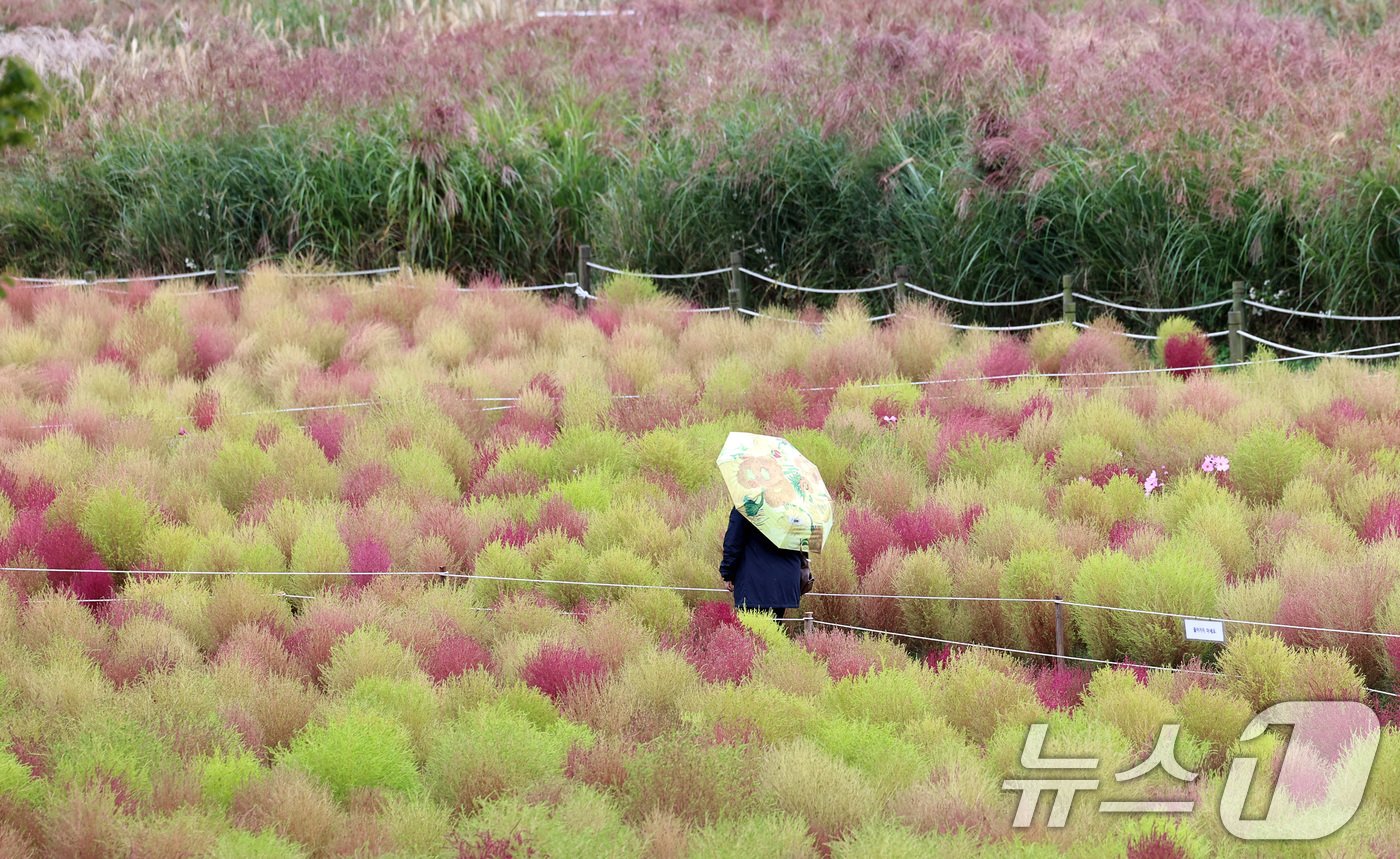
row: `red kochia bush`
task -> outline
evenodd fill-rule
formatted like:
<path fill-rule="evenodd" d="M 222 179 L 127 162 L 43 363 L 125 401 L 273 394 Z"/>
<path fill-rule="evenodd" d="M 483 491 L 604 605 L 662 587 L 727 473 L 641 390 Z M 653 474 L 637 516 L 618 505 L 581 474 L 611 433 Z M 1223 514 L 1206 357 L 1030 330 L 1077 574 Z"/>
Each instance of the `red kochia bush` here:
<path fill-rule="evenodd" d="M 1040 701 L 1046 708 L 1054 710 L 1071 710 L 1079 705 L 1083 692 L 1091 677 L 1091 673 L 1084 669 L 1069 667 L 1056 666 L 1040 670 L 1035 676 L 1035 691 Z"/>
<path fill-rule="evenodd" d="M 855 565 L 855 570 L 858 577 L 864 577 L 878 557 L 891 547 L 902 545 L 901 536 L 891 524 L 878 514 L 871 511 L 856 509 L 846 515 L 843 529 L 848 536 L 849 546 Z"/>
<path fill-rule="evenodd" d="M 582 541 L 587 529 L 588 521 L 585 515 L 578 511 L 563 498 L 557 495 L 553 495 L 542 504 L 537 521 L 536 530 L 541 533 L 550 532 L 557 532 L 577 541 Z"/>
<path fill-rule="evenodd" d="M 200 390 L 196 396 L 191 415 L 196 427 L 202 431 L 208 430 L 213 424 L 217 416 L 220 400 L 218 392 L 210 389 Z"/>
<path fill-rule="evenodd" d="M 1212 352 L 1208 342 L 1204 335 L 1198 332 L 1187 334 L 1177 334 L 1169 337 L 1163 347 L 1163 359 L 1166 366 L 1171 369 L 1173 375 L 1184 376 L 1206 372 L 1203 368 L 1214 363 Z"/>
<path fill-rule="evenodd" d="M 1126 854 L 1127 859 L 1184 859 L 1188 854 L 1167 832 L 1153 832 L 1138 837 L 1127 845 Z"/>
<path fill-rule="evenodd" d="M 1390 496 L 1374 502 L 1370 509 L 1361 529 L 1360 535 L 1366 542 L 1377 542 L 1386 538 L 1400 536 L 1400 498 Z"/>
<path fill-rule="evenodd" d="M 350 580 L 352 586 L 358 588 L 367 585 L 375 578 L 374 574 L 388 572 L 393 562 L 386 547 L 377 540 L 370 538 L 355 541 L 349 548 Z"/>
<path fill-rule="evenodd" d="M 862 675 L 877 668 L 879 663 L 871 650 L 863 646 L 860 640 L 845 630 L 831 630 L 819 629 L 801 636 L 800 643 L 803 648 L 826 661 L 828 673 L 833 680 L 839 680 L 845 677 Z"/>
<path fill-rule="evenodd" d="M 965 539 L 968 532 L 968 525 L 963 518 L 940 504 L 930 501 L 917 510 L 902 512 L 893 518 L 891 525 L 898 536 L 899 544 L 907 551 L 914 551 L 928 547 L 945 538 Z"/>
<path fill-rule="evenodd" d="M 872 403 L 871 410 L 880 428 L 890 428 L 897 424 L 904 411 L 902 404 L 889 398 L 881 398 Z"/>
<path fill-rule="evenodd" d="M 4 493 L 12 505 L 18 510 L 30 508 L 47 508 L 57 496 L 57 491 L 51 484 L 41 479 L 23 479 L 10 470 L 0 466 L 0 492 Z"/>
<path fill-rule="evenodd" d="M 232 356 L 237 344 L 235 336 L 227 324 L 207 324 L 196 327 L 193 336 L 193 353 L 195 376 L 201 379 L 207 378 L 214 368 Z"/>
<path fill-rule="evenodd" d="M 358 625 L 345 607 L 331 605 L 327 606 L 313 605 L 302 617 L 297 628 L 287 639 L 287 647 L 304 669 L 315 678 L 319 678 L 321 668 L 329 659 L 332 650 L 342 637 L 354 631 Z"/>
<path fill-rule="evenodd" d="M 354 507 L 362 507 L 380 490 L 393 481 L 394 477 L 388 466 L 379 462 L 368 462 L 357 467 L 343 478 L 341 488 L 341 499 Z"/>
<path fill-rule="evenodd" d="M 441 683 L 451 678 L 479 668 L 490 668 L 492 661 L 489 651 L 473 638 L 464 634 L 456 633 L 445 636 L 424 660 L 424 669 L 435 683 Z"/>
<path fill-rule="evenodd" d="M 306 422 L 306 432 L 321 449 L 327 460 L 334 462 L 341 453 L 344 433 L 347 425 L 347 418 L 343 413 L 321 412 L 313 414 Z"/>
<path fill-rule="evenodd" d="M 705 640 L 691 643 L 685 648 L 685 658 L 706 681 L 714 683 L 729 682 L 738 683 L 747 678 L 752 670 L 754 658 L 764 649 L 761 643 L 740 626 L 725 626 L 717 627 Z"/>
<path fill-rule="evenodd" d="M 1012 338 L 1000 338 L 979 363 L 978 369 L 981 375 L 991 378 L 991 384 L 1000 386 L 1008 384 L 1011 377 L 1023 375 L 1032 368 L 1033 362 L 1029 349 L 1022 341 Z"/>
<path fill-rule="evenodd" d="M 607 675 L 607 667 L 602 660 L 583 649 L 556 644 L 545 644 L 534 658 L 529 661 L 522 672 L 522 679 L 529 685 L 556 701 L 566 695 L 570 689 L 585 683 L 597 682 Z"/>
<path fill-rule="evenodd" d="M 687 641 L 710 637 L 717 629 L 727 626 L 736 628 L 741 626 L 736 611 L 730 603 L 717 601 L 699 603 L 692 612 L 691 622 L 687 634 Z"/>

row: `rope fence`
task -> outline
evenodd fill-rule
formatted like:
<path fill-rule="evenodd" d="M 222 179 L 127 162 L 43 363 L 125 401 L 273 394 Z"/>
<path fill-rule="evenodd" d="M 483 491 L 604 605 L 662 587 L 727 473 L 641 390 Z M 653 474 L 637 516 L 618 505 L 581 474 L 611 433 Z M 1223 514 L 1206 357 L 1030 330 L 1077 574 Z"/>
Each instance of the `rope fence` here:
<path fill-rule="evenodd" d="M 1062 291 L 1024 299 L 983 300 L 958 297 L 907 281 L 904 267 L 895 267 L 895 282 L 842 289 L 813 287 L 784 281 L 745 266 L 742 252 L 733 252 L 728 266 L 685 272 L 637 272 L 592 261 L 589 245 L 579 245 L 577 271 L 568 273 L 563 283 L 491 287 L 458 287 L 450 291 L 465 293 L 532 292 L 572 289 L 577 309 L 582 310 L 590 302 L 606 300 L 592 289 L 592 274 L 633 275 L 656 280 L 691 280 L 728 275 L 728 305 L 682 309 L 684 313 L 707 314 L 729 311 L 741 316 L 807 325 L 820 331 L 821 323 L 778 317 L 747 307 L 749 280 L 792 292 L 822 295 L 859 295 L 894 291 L 889 311 L 867 317 L 867 322 L 880 323 L 901 317 L 898 307 L 912 292 L 942 302 L 976 308 L 999 309 L 1035 306 L 1062 301 L 1061 318 L 1037 323 L 998 326 L 945 323 L 953 329 L 1012 332 L 1036 330 L 1064 322 L 1082 330 L 1092 327 L 1078 319 L 1077 302 L 1135 314 L 1186 314 L 1229 307 L 1228 328 L 1205 333 L 1208 339 L 1228 337 L 1231 362 L 1210 368 L 1244 365 L 1245 341 L 1308 358 L 1321 358 L 1385 347 L 1329 352 L 1306 350 L 1271 341 L 1249 332 L 1244 326 L 1245 310 L 1325 321 L 1368 322 L 1400 322 L 1400 315 L 1349 315 L 1276 306 L 1248 298 L 1243 280 L 1232 283 L 1231 297 L 1189 305 L 1170 307 L 1144 306 L 1120 303 L 1073 289 L 1073 276 L 1062 276 Z M 126 294 L 121 290 L 101 289 L 103 285 L 213 278 L 218 288 L 162 295 L 195 296 L 239 291 L 239 285 L 223 285 L 227 275 L 246 274 L 249 270 L 220 268 L 143 277 L 99 278 L 91 271 L 82 279 L 13 277 L 9 280 L 37 288 L 82 287 L 115 294 Z M 368 277 L 397 273 L 412 274 L 412 269 L 404 259 L 400 265 L 351 271 L 285 273 L 286 278 L 305 279 Z M 1135 341 L 1156 341 L 1157 335 L 1128 332 L 1110 332 Z M 1388 354 L 1365 356 L 1369 358 L 1396 357 Z"/>
<path fill-rule="evenodd" d="M 805 632 L 820 627 L 954 647 L 985 650 L 1057 661 L 1218 677 L 1231 676 L 1220 672 L 1174 666 L 1162 666 L 1104 659 L 1065 653 L 1059 608 L 1070 607 L 1183 619 L 1203 619 L 1193 615 L 1077 602 L 1055 598 L 1017 598 L 939 595 L 907 595 L 812 592 L 806 596 L 832 598 L 921 600 L 957 602 L 1048 604 L 1057 606 L 1057 653 L 879 629 L 860 625 L 817 619 L 808 611 L 803 617 L 777 618 L 778 622 L 803 623 Z M 378 573 L 233 571 L 185 571 L 155 570 L 133 571 L 134 575 L 240 576 L 361 576 L 430 577 L 439 580 L 473 580 L 519 584 L 609 588 L 629 590 L 664 590 L 682 593 L 728 594 L 725 588 L 569 580 L 557 580 L 447 572 L 441 569 L 437 571 L 387 571 Z M 1219 618 L 1222 623 L 1271 628 L 1356 635 L 1398 640 L 1400 634 L 1371 631 Z M 67 574 L 106 573 L 111 571 L 86 568 L 59 569 L 2 566 L 0 572 L 63 573 Z M 107 598 L 74 598 L 73 602 L 93 604 L 142 601 L 135 597 L 111 597 Z M 316 596 L 275 591 L 268 596 L 298 600 L 315 600 Z M 1385 697 L 1400 697 L 1400 693 L 1365 687 L 1366 691 Z M 585 616 L 579 611 L 558 610 L 562 615 Z M 495 611 L 491 606 L 473 606 L 473 610 Z"/>
<path fill-rule="evenodd" d="M 629 590 L 664 591 L 687 593 L 728 594 L 727 588 L 697 586 L 501 576 L 439 570 L 395 570 L 370 573 L 355 573 L 343 571 L 151 570 L 133 570 L 129 575 L 146 576 L 174 576 L 335 577 L 378 576 L 408 578 L 434 578 L 442 580 L 480 581 L 539 586 L 544 585 Z M 805 596 L 817 598 L 918 601 L 955 603 L 960 602 L 992 604 L 1048 605 L 1188 620 L 1216 620 L 1226 624 L 1298 631 L 1361 636 L 1389 640 L 1400 639 L 1400 633 L 1280 623 L 1230 618 L 1209 618 L 1189 614 L 1089 603 L 1050 597 L 1010 597 L 988 596 L 862 593 L 812 591 Z M 0 566 L 0 572 L 82 574 L 109 573 L 113 571 L 94 568 L 64 568 Z M 976 645 L 947 641 L 941 643 Z"/>
<path fill-rule="evenodd" d="M 850 385 L 854 389 L 883 389 L 899 387 L 928 387 L 949 385 L 1027 380 L 1097 379 L 1120 376 L 1154 376 L 1189 373 L 1197 371 L 1276 365 L 1320 358 L 1336 358 L 1352 360 L 1373 360 L 1400 357 L 1400 350 L 1370 354 L 1355 354 L 1376 349 L 1392 349 L 1400 346 L 1400 342 L 1322 353 L 1294 350 L 1301 354 L 1254 359 L 1249 361 L 1216 363 L 1173 368 L 1153 367 L 1120 370 L 986 375 L 893 382 L 862 383 Z M 246 410 L 233 413 L 241 417 L 275 414 L 289 414 L 348 409 L 370 408 L 393 401 L 385 399 L 305 406 L 296 406 Z M 492 402 L 501 404 L 481 408 L 482 413 L 514 410 L 521 397 L 515 396 L 465 398 L 475 402 Z M 59 429 L 73 426 L 67 422 L 46 422 L 28 425 L 27 429 Z M 654 395 L 644 394 L 612 394 L 611 401 L 639 401 Z M 800 392 L 824 392 L 840 390 L 843 386 L 808 386 L 794 389 Z M 810 324 L 803 321 L 770 316 L 765 318 L 795 324 Z M 751 315 L 760 316 L 757 312 L 748 311 Z M 1099 387 L 1124 387 L 1101 385 Z"/>

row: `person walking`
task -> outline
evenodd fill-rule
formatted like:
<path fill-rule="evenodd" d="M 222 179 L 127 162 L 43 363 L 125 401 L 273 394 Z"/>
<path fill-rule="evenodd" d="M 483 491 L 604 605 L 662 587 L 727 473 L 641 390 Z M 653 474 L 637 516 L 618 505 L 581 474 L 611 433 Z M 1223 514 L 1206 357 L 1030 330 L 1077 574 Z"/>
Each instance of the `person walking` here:
<path fill-rule="evenodd" d="M 780 619 L 788 608 L 797 608 L 801 596 L 810 585 L 811 580 L 809 563 L 805 552 L 779 548 L 736 509 L 731 509 L 718 572 L 733 596 L 735 608 L 767 612 Z"/>

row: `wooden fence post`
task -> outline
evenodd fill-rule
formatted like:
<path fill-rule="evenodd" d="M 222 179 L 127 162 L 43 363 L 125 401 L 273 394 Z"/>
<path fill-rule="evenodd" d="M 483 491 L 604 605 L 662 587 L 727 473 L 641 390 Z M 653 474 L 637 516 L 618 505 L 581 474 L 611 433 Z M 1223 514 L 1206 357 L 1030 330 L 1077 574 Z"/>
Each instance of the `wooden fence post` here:
<path fill-rule="evenodd" d="M 1243 363 L 1245 359 L 1244 339 L 1240 333 L 1243 323 L 1243 303 L 1245 292 L 1245 283 L 1241 281 L 1234 281 L 1232 285 L 1232 301 L 1231 308 L 1227 315 L 1229 348 L 1232 363 Z"/>
<path fill-rule="evenodd" d="M 1053 598 L 1054 602 L 1055 630 L 1056 658 L 1058 667 L 1063 667 L 1065 654 L 1064 608 L 1060 595 L 1056 594 Z"/>
<path fill-rule="evenodd" d="M 732 312 L 739 313 L 745 308 L 746 294 L 746 278 L 742 271 L 743 263 L 743 251 L 732 251 L 730 257 L 731 278 L 729 290 L 729 307 Z"/>
<path fill-rule="evenodd" d="M 408 279 L 413 276 L 413 271 L 409 256 L 406 252 L 399 254 L 398 260 L 399 272 L 403 278 Z"/>
<path fill-rule="evenodd" d="M 892 313 L 894 311 L 907 300 L 907 295 L 908 267 L 904 265 L 897 265 L 894 270 L 895 281 L 894 294 L 894 305 L 891 309 Z"/>
<path fill-rule="evenodd" d="M 91 288 L 97 279 L 97 274 L 95 270 L 87 270 L 84 276 L 85 282 L 84 286 L 87 288 Z"/>
<path fill-rule="evenodd" d="M 804 634 L 811 634 L 814 630 L 814 619 L 812 611 L 804 612 L 803 621 L 803 630 Z"/>
<path fill-rule="evenodd" d="M 215 285 L 217 289 L 222 289 L 226 286 L 227 276 L 222 256 L 216 256 L 214 260 L 214 273 Z"/>
<path fill-rule="evenodd" d="M 1067 324 L 1073 325 L 1077 321 L 1075 301 L 1072 292 L 1073 275 L 1067 275 L 1062 276 L 1063 300 L 1063 321 Z"/>

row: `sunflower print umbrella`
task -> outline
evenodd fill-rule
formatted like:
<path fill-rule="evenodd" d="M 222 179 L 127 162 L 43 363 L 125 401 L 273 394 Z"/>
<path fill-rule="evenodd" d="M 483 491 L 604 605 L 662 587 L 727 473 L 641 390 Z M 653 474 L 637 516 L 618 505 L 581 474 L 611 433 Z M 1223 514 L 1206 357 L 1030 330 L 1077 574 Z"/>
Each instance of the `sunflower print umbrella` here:
<path fill-rule="evenodd" d="M 779 548 L 819 553 L 833 522 L 832 499 L 817 468 L 786 439 L 749 433 L 731 432 L 716 461 L 735 507 Z"/>

